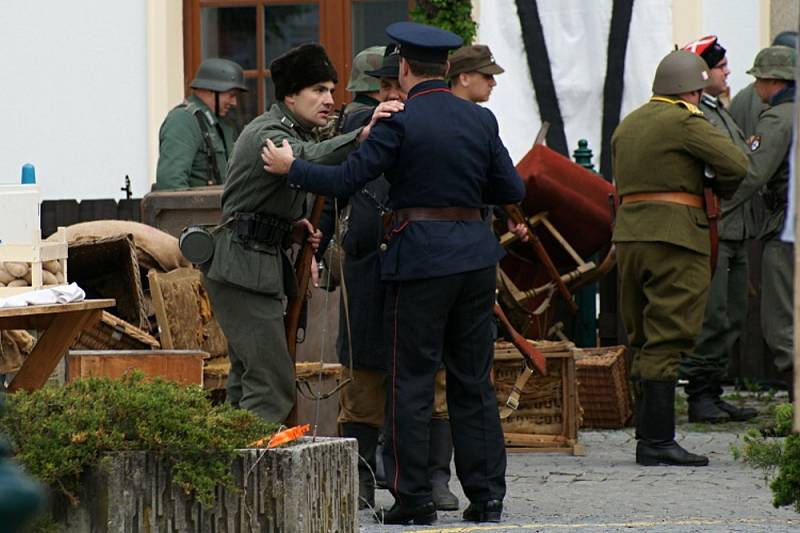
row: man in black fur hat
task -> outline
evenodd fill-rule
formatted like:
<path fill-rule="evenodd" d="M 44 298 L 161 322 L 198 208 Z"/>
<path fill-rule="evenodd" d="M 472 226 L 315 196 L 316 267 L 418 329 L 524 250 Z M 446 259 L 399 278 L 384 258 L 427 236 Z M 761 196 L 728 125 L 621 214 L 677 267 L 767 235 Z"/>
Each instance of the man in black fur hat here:
<path fill-rule="evenodd" d="M 289 415 L 295 400 L 295 380 L 293 363 L 288 351 L 284 330 L 284 296 L 293 297 L 297 291 L 293 268 L 285 250 L 306 238 L 316 248 L 319 243 L 319 233 L 304 217 L 306 193 L 288 187 L 285 176 L 273 175 L 264 170 L 260 157 L 261 149 L 267 138 L 278 144 L 287 139 L 296 158 L 323 163 L 339 163 L 369 132 L 371 125 L 318 143 L 313 131 L 315 127 L 326 125 L 334 104 L 332 95 L 338 76 L 324 49 L 319 44 L 304 44 L 275 59 L 270 67 L 277 103 L 247 126 L 237 140 L 228 164 L 227 178 L 222 196 L 222 222 L 215 234 L 215 253 L 210 262 L 205 264 L 203 281 L 211 300 L 215 314 L 228 340 L 231 365 L 227 388 L 228 400 L 235 406 L 251 410 L 267 421 L 282 422 Z M 374 118 L 382 116 L 379 109 Z"/>

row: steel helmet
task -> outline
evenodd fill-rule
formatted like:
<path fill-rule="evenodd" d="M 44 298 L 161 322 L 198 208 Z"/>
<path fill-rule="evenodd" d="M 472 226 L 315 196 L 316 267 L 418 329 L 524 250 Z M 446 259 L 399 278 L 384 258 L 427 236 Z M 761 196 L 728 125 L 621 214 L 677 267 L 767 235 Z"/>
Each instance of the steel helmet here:
<path fill-rule="evenodd" d="M 779 45 L 769 47 L 761 50 L 757 55 L 754 61 L 753 67 L 746 72 L 750 74 L 757 78 L 765 79 L 794 80 L 795 76 L 796 52 L 794 49 Z"/>
<path fill-rule="evenodd" d="M 354 59 L 348 84 L 346 90 L 352 92 L 371 92 L 378 91 L 380 87 L 379 80 L 366 74 L 366 72 L 381 68 L 385 49 L 385 46 L 373 46 L 359 52 Z"/>
<path fill-rule="evenodd" d="M 203 61 L 198 68 L 195 77 L 190 86 L 196 89 L 204 89 L 219 92 L 224 92 L 233 89 L 239 89 L 242 91 L 247 91 L 243 69 L 236 62 L 221 58 L 210 58 Z"/>
<path fill-rule="evenodd" d="M 673 95 L 700 90 L 709 85 L 710 79 L 706 62 L 696 54 L 683 50 L 677 50 L 671 52 L 662 59 L 657 68 L 652 87 L 653 93 L 663 95 Z"/>

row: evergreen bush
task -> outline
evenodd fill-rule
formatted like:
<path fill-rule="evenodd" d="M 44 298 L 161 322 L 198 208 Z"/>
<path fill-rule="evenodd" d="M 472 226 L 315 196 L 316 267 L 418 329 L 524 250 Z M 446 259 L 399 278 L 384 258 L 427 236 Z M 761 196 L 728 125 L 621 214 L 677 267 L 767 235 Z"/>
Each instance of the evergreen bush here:
<path fill-rule="evenodd" d="M 231 486 L 230 466 L 236 450 L 275 432 L 279 425 L 264 422 L 248 411 L 235 409 L 228 405 L 213 406 L 202 389 L 196 386 L 185 386 L 159 379 L 145 380 L 141 373 L 134 373 L 121 380 L 95 379 L 79 380 L 63 387 L 49 386 L 30 392 L 22 391 L 7 397 L 6 411 L 0 418 L 0 431 L 8 435 L 17 458 L 31 474 L 65 495 L 76 506 L 79 501 L 81 475 L 88 467 L 101 463 L 106 452 L 127 451 L 150 451 L 171 464 L 174 482 L 188 494 L 192 492 L 202 505 L 209 506 L 214 502 L 214 490 L 217 485 Z"/>

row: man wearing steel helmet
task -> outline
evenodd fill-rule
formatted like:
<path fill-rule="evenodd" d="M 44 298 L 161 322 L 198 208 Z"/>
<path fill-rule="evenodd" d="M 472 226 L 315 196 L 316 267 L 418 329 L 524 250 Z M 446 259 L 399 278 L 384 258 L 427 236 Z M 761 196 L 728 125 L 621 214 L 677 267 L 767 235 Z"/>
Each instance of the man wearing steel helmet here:
<path fill-rule="evenodd" d="M 713 423 L 747 420 L 756 416 L 757 410 L 750 408 L 740 408 L 723 400 L 721 382 L 727 367 L 730 352 L 742 332 L 747 308 L 748 270 L 746 240 L 755 236 L 747 213 L 750 205 L 749 198 L 739 198 L 744 191 L 741 185 L 734 198 L 722 201 L 721 207 L 724 214 L 719 224 L 719 251 L 717 264 L 709 289 L 702 331 L 696 340 L 694 350 L 687 353 L 680 366 L 681 377 L 688 380 L 685 390 L 688 397 L 688 421 Z M 705 60 L 709 67 L 710 84 L 704 88 L 699 107 L 708 120 L 735 143 L 744 152 L 748 151 L 744 136 L 724 104 L 718 97 L 727 90 L 728 62 L 725 48 L 720 45 L 716 36 L 708 36 L 685 45 L 684 49 L 698 55 Z"/>
<path fill-rule="evenodd" d="M 219 58 L 210 58 L 201 64 L 191 85 L 193 93 L 186 101 L 171 110 L 162 124 L 159 133 L 159 156 L 156 175 L 156 188 L 161 189 L 181 189 L 224 183 L 228 158 L 233 148 L 234 136 L 231 126 L 222 120 L 232 108 L 237 106 L 240 91 L 247 91 L 242 68 L 234 62 Z"/>
<path fill-rule="evenodd" d="M 767 106 L 758 95 L 755 90 L 755 83 L 752 83 L 739 91 L 732 100 L 730 106 L 730 112 L 741 128 L 746 138 L 754 135 L 756 125 L 761 113 Z M 772 42 L 772 46 L 784 46 L 796 50 L 797 48 L 798 32 L 794 31 L 783 31 L 776 36 Z"/>
<path fill-rule="evenodd" d="M 701 328 L 710 276 L 710 246 L 709 220 L 703 208 L 704 174 L 716 193 L 726 199 L 732 195 L 747 170 L 747 157 L 729 138 L 709 122 L 697 107 L 704 89 L 710 82 L 708 67 L 703 59 L 687 51 L 674 51 L 661 60 L 656 71 L 651 100 L 628 115 L 618 126 L 612 138 L 612 159 L 614 176 L 620 203 L 613 235 L 616 244 L 619 270 L 620 311 L 633 355 L 631 374 L 636 389 L 636 462 L 643 465 L 705 466 L 709 459 L 688 452 L 675 442 L 675 389 L 680 361 L 692 347 Z"/>
<path fill-rule="evenodd" d="M 789 161 L 793 130 L 796 50 L 782 46 L 771 46 L 760 51 L 755 58 L 753 67 L 747 72 L 755 77 L 754 89 L 767 108 L 760 114 L 752 136 L 747 139 L 753 182 L 745 182 L 749 192 L 760 190 L 754 201 L 754 213 L 759 213 L 759 236 L 763 242 L 761 292 L 761 322 L 764 339 L 774 355 L 775 364 L 791 395 L 793 391 L 794 329 L 793 313 L 794 261 L 794 244 L 779 240 L 785 222 L 788 203 Z"/>

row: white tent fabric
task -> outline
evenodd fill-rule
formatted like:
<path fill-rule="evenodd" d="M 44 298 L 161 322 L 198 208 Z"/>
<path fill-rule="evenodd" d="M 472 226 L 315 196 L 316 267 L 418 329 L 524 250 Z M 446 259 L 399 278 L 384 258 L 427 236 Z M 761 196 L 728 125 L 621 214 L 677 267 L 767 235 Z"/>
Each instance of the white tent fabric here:
<path fill-rule="evenodd" d="M 538 6 L 568 145 L 574 151 L 579 139 L 586 138 L 595 156 L 594 163 L 598 166 L 601 145 L 602 105 L 609 31 L 613 0 L 538 0 Z M 530 149 L 541 122 L 514 0 L 493 0 L 481 4 L 476 42 L 489 45 L 497 61 L 507 72 L 496 77 L 498 83 L 487 106 L 497 115 L 502 137 L 515 163 Z M 646 101 L 649 96 L 652 79 L 658 60 L 672 48 L 671 2 L 667 0 L 638 0 L 634 4 L 626 58 L 622 112 L 623 116 Z"/>

